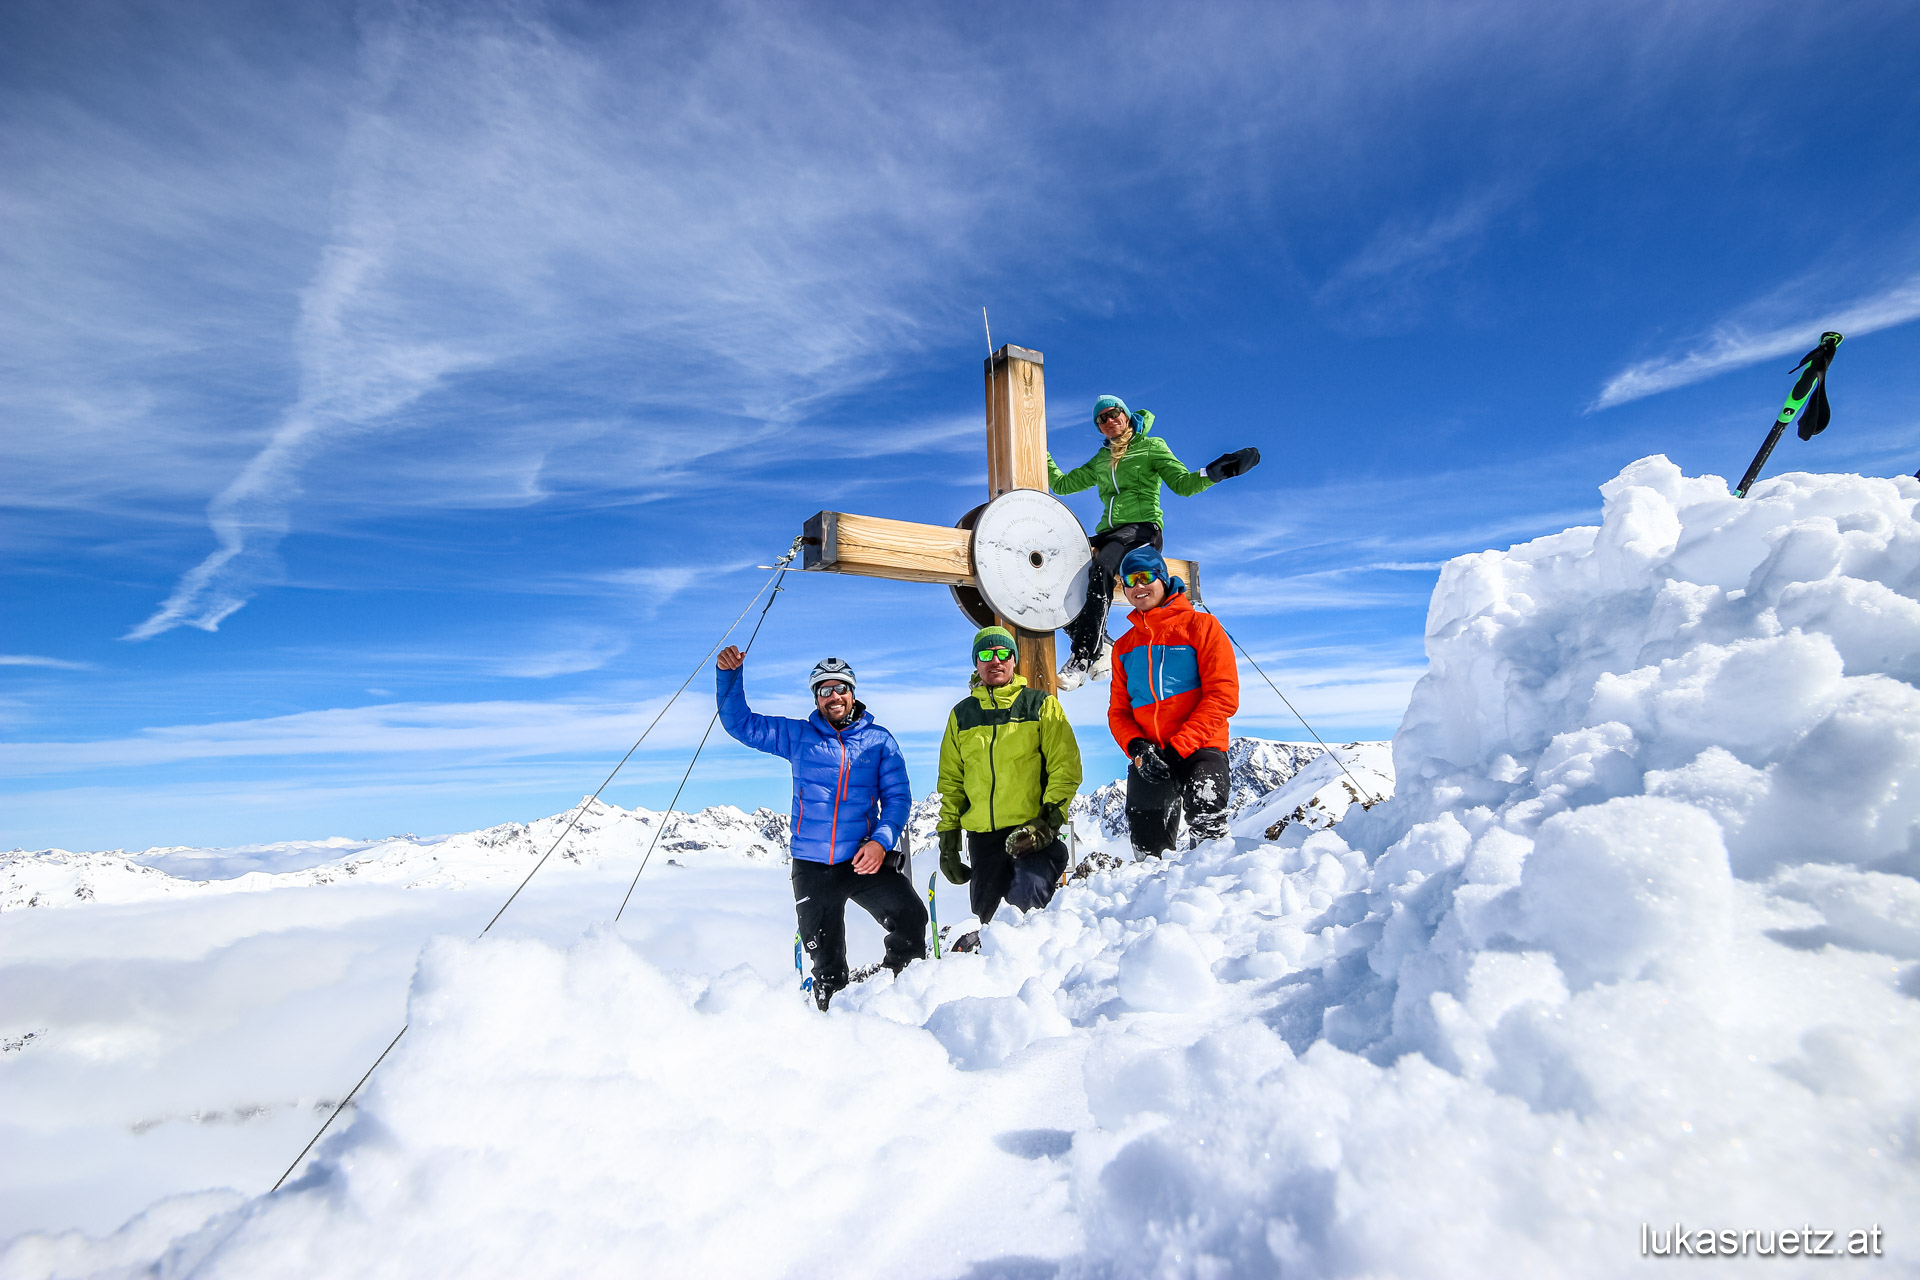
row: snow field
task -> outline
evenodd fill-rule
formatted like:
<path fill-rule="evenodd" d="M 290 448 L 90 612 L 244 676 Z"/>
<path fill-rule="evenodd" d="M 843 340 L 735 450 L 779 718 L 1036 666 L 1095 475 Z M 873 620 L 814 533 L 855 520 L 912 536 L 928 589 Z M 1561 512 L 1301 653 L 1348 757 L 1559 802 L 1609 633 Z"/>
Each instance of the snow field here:
<path fill-rule="evenodd" d="M 510 880 L 466 888 L 413 889 L 366 874 L 274 891 L 220 890 L 218 883 L 130 903 L 13 911 L 0 915 L 0 1028 L 9 1040 L 35 1037 L 0 1062 L 0 1238 L 51 1225 L 106 1231 L 165 1194 L 205 1186 L 265 1191 L 406 1019 L 406 992 L 424 942 L 438 934 L 472 939 L 530 863 Z M 715 973 L 747 961 L 775 980 L 791 973 L 792 905 L 782 867 L 717 849 L 695 866 L 666 864 L 658 852 L 621 926 L 622 935 L 662 966 Z M 572 942 L 590 922 L 609 920 L 639 863 L 637 851 L 576 862 L 554 857 L 494 932 Z"/>
<path fill-rule="evenodd" d="M 849 989 L 825 1018 L 750 969 L 692 978 L 604 931 L 567 946 L 525 937 L 434 943 L 421 954 L 409 1004 L 415 1027 L 299 1183 L 270 1198 L 165 1200 L 114 1237 L 25 1236 L 0 1255 L 0 1275 L 83 1275 L 133 1263 L 162 1276 L 636 1274 L 1124 1277 L 1618 1275 L 1644 1265 L 1641 1229 L 1885 1230 L 1881 1259 L 1692 1263 L 1780 1273 L 1920 1274 L 1920 972 L 1920 481 L 1792 474 L 1758 484 L 1747 501 L 1651 457 L 1604 486 L 1603 524 L 1450 562 L 1428 613 L 1429 662 L 1393 747 L 1396 796 L 1327 828 L 1308 820 L 1089 876 L 1041 912 L 988 925 L 981 949 Z"/>

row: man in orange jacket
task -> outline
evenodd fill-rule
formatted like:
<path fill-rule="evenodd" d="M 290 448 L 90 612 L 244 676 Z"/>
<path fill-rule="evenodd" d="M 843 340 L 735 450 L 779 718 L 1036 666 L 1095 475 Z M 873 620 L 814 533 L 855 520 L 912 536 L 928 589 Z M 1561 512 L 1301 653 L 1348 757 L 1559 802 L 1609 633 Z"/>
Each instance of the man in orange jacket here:
<path fill-rule="evenodd" d="M 1216 618 L 1193 609 L 1182 580 L 1171 577 L 1158 549 L 1144 544 L 1127 553 L 1120 565 L 1123 591 L 1134 610 L 1129 615 L 1130 628 L 1113 646 L 1109 723 L 1115 739 L 1129 755 L 1127 810 L 1135 859 L 1161 855 L 1173 848 L 1183 809 L 1196 843 L 1227 836 L 1228 766 L 1228 721 L 1238 706 L 1238 676 L 1229 638 Z"/>

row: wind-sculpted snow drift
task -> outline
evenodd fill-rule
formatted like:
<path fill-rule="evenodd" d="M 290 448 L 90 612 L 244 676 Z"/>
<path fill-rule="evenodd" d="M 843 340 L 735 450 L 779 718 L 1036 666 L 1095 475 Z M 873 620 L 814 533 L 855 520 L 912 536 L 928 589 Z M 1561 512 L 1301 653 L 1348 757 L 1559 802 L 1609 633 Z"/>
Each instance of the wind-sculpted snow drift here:
<path fill-rule="evenodd" d="M 1327 829 L 1302 821 L 1076 883 L 1046 911 L 989 925 L 981 954 L 917 965 L 847 992 L 824 1019 L 744 970 L 706 981 L 659 971 L 609 933 L 564 950 L 525 940 L 433 943 L 418 965 L 408 1038 L 370 1085 L 360 1114 L 281 1195 L 169 1200 L 109 1240 L 25 1237 L 5 1256 L 12 1275 L 158 1263 L 160 1275 L 1424 1276 L 1621 1275 L 1674 1228 L 1739 1232 L 1750 1257 L 1785 1231 L 1884 1228 L 1875 1275 L 1920 1269 L 1911 1220 L 1920 1198 L 1920 855 L 1920 482 L 1799 474 L 1761 483 L 1747 502 L 1652 457 L 1605 485 L 1604 524 L 1450 562 L 1428 614 L 1430 664 L 1393 745 L 1398 794 Z"/>

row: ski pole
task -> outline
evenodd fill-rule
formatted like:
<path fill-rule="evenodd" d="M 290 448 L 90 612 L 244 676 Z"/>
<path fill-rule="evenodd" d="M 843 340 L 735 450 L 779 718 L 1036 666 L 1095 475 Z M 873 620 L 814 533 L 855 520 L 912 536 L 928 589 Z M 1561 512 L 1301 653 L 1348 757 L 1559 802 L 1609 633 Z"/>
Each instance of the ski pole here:
<path fill-rule="evenodd" d="M 1066 843 L 1068 854 L 1067 867 L 1062 873 L 1059 884 L 1062 888 L 1069 884 L 1071 875 L 1076 866 L 1076 839 L 1073 820 L 1070 811 L 1071 801 L 1070 797 L 1066 828 Z"/>
<path fill-rule="evenodd" d="M 794 962 L 796 973 L 802 976 L 800 990 L 805 991 L 811 989 L 812 981 L 810 977 L 805 976 L 802 964 L 802 956 L 803 952 L 801 934 L 796 930 L 794 945 Z"/>
<path fill-rule="evenodd" d="M 935 885 L 938 871 L 929 876 L 927 892 L 933 955 L 936 960 L 941 958 L 940 936 L 937 921 L 937 911 L 935 903 Z"/>
<path fill-rule="evenodd" d="M 1819 345 L 1804 356 L 1794 369 L 1800 374 L 1762 445 L 1732 495 L 1743 498 L 1757 478 L 1788 424 L 1806 409 L 1797 433 L 1804 441 L 1823 430 L 1831 419 L 1825 391 L 1825 374 L 1844 336 L 1840 332 L 1828 331 L 1822 334 Z"/>

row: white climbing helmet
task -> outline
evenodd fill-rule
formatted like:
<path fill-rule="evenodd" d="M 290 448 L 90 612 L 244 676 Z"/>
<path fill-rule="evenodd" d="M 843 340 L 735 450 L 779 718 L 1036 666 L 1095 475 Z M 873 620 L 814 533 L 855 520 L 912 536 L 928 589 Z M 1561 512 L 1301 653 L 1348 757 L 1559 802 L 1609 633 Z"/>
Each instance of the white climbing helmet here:
<path fill-rule="evenodd" d="M 831 680 L 843 681 L 852 689 L 856 687 L 856 680 L 854 672 L 850 665 L 837 657 L 828 657 L 817 663 L 812 669 L 809 680 L 809 689 L 811 693 L 821 683 Z"/>

